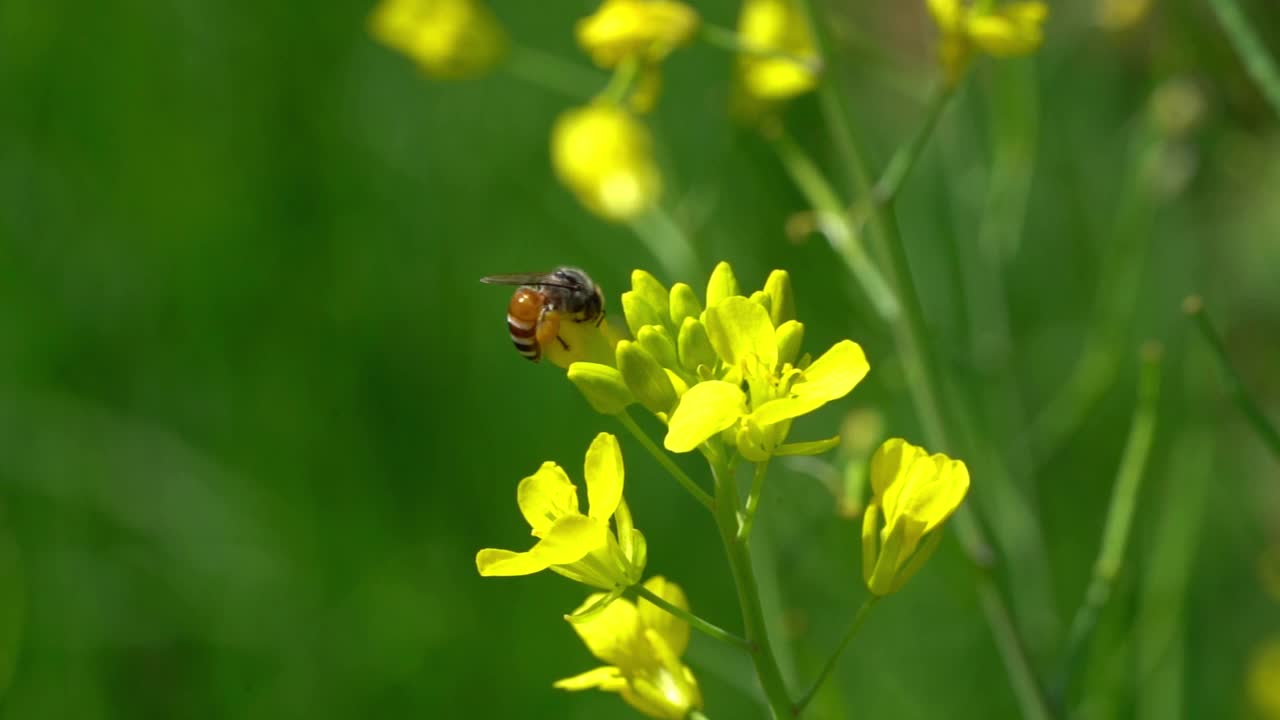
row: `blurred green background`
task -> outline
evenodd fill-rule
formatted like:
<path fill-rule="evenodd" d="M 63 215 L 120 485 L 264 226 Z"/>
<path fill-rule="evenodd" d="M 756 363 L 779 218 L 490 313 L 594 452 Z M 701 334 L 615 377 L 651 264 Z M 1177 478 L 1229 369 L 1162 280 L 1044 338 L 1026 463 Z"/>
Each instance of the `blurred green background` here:
<path fill-rule="evenodd" d="M 514 485 L 548 458 L 578 474 L 590 438 L 618 426 L 592 412 L 558 369 L 521 360 L 503 328 L 507 290 L 479 285 L 479 276 L 573 264 L 589 269 L 615 308 L 633 267 L 661 270 L 628 230 L 590 217 L 550 175 L 547 139 L 555 115 L 574 103 L 502 73 L 464 83 L 432 83 L 365 32 L 371 2 L 5 0 L 0 18 L 0 716 L 15 718 L 413 717 L 587 718 L 636 716 L 612 695 L 564 695 L 550 683 L 597 665 L 561 618 L 585 593 L 556 575 L 481 580 L 473 567 L 476 549 L 525 545 Z M 1243 376 L 1274 419 L 1280 395 L 1280 134 L 1204 4 L 1173 0 L 1124 31 L 1097 27 L 1092 2 L 1054 4 L 1044 50 L 1032 60 L 979 64 L 904 190 L 900 218 L 937 347 L 988 457 L 972 457 L 975 504 L 1001 543 L 1000 581 L 1010 589 L 1038 666 L 1048 671 L 1087 583 L 1135 396 L 1137 347 L 1149 338 L 1165 344 L 1164 385 L 1157 434 L 1124 571 L 1072 696 L 1086 717 L 1254 717 L 1244 679 L 1258 644 L 1280 633 L 1280 602 L 1259 583 L 1260 557 L 1280 543 L 1280 471 L 1225 397 L 1214 363 L 1178 309 L 1185 294 L 1202 292 Z M 824 437 L 855 407 L 880 412 L 886 432 L 922 442 L 890 341 L 821 237 L 790 240 L 783 228 L 803 205 L 767 143 L 727 118 L 731 57 L 697 44 L 669 59 L 662 103 L 649 120 L 659 139 L 670 212 L 695 241 L 704 269 L 727 258 L 749 288 L 777 266 L 792 272 L 810 351 L 850 336 L 865 346 L 874 370 L 852 396 L 797 426 L 796 437 Z M 815 707 L 815 717 L 1014 717 L 1017 709 L 958 546 L 949 538 L 923 573 L 876 611 Z M 838 516 L 830 493 L 802 470 L 771 473 L 756 557 L 792 688 L 812 679 L 862 596 L 855 521 Z M 855 119 L 879 168 L 915 125 L 932 76 L 932 29 L 921 2 L 836 3 L 829 19 Z M 711 521 L 626 437 L 630 505 L 650 544 L 649 571 L 681 582 L 701 615 L 738 630 L 737 602 Z M 712 719 L 762 717 L 746 662 L 698 636 L 689 653 Z M 517 41 L 583 64 L 570 29 L 595 3 L 504 1 L 493 7 Z M 815 101 L 806 97 L 787 110 L 786 125 L 825 166 L 833 153 Z M 1264 0 L 1244 5 L 1270 47 L 1280 51 L 1280 10 Z M 990 464 L 1008 465 L 1023 505 L 989 492 Z M 697 3 L 707 20 L 732 26 L 735 2 Z M 1020 566 L 1051 580 L 1051 594 L 1027 598 Z"/>

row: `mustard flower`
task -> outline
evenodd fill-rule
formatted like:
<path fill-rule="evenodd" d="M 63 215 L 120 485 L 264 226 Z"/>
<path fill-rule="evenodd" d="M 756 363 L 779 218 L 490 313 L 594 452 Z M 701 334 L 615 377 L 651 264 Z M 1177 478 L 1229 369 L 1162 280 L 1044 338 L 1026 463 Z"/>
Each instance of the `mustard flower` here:
<path fill-rule="evenodd" d="M 992 8 L 983 3 L 969 4 L 962 0 L 928 0 L 928 6 L 941 33 L 939 56 L 948 80 L 955 83 L 962 76 L 975 50 L 1000 58 L 1030 54 L 1043 43 L 1042 26 L 1048 14 L 1048 6 L 1039 0 L 1021 0 Z"/>
<path fill-rule="evenodd" d="M 553 129 L 551 154 L 556 175 L 577 197 L 585 207 L 606 219 L 621 222 L 638 216 L 656 203 L 661 191 L 661 177 L 652 153 L 652 140 L 646 127 L 622 107 L 609 101 L 599 100 L 589 105 L 567 111 L 558 118 Z"/>
<path fill-rule="evenodd" d="M 579 43 L 597 65 L 604 68 L 614 68 L 624 60 L 633 57 L 642 62 L 652 63 L 661 61 L 676 48 L 689 42 L 699 27 L 700 17 L 690 5 L 672 0 L 605 0 L 596 12 L 576 23 L 576 35 Z"/>
<path fill-rule="evenodd" d="M 922 448 L 910 444 L 899 437 L 884 442 L 871 459 L 871 481 L 873 496 L 863 516 L 862 537 L 863 577 L 871 594 L 882 596 L 895 592 L 917 571 L 936 549 L 941 539 L 940 528 L 963 501 L 970 484 L 969 473 L 964 463 L 941 454 L 930 455 Z"/>
<path fill-rule="evenodd" d="M 684 720 L 692 710 L 703 708 L 698 683 L 690 670 L 680 659 L 688 644 L 690 631 L 688 623 L 640 598 L 636 604 L 624 599 L 617 600 L 587 620 L 573 623 L 573 627 L 593 655 L 608 665 L 556 682 L 555 687 L 572 691 L 595 689 L 619 693 L 628 704 L 649 717 L 671 720 Z M 688 610 L 688 604 L 681 587 L 660 577 L 652 577 L 643 584 L 645 588 L 683 610 Z M 578 613 L 582 613 L 602 601 L 602 593 L 587 599 Z"/>
<path fill-rule="evenodd" d="M 739 55 L 737 63 L 738 80 L 741 90 L 753 101 L 766 103 L 781 101 L 806 93 L 816 87 L 819 60 L 814 42 L 805 17 L 795 0 L 745 0 L 740 13 L 737 30 L 740 41 L 753 52 Z M 767 56 L 771 52 L 784 54 L 789 57 Z"/>
<path fill-rule="evenodd" d="M 506 48 L 506 34 L 491 11 L 477 0 L 382 0 L 370 18 L 371 33 L 381 42 L 415 60 L 427 75 L 440 78 L 461 78 L 479 75 L 493 67 L 502 57 Z"/>
<path fill-rule="evenodd" d="M 643 535 L 633 527 L 631 517 L 623 496 L 624 476 L 623 460 L 616 437 L 601 432 L 592 442 L 586 454 L 584 471 L 589 509 L 585 515 L 580 511 L 577 490 L 563 470 L 553 462 L 543 463 L 536 473 L 521 480 L 517 490 L 517 503 L 538 541 L 529 551 L 521 552 L 498 549 L 482 549 L 476 556 L 477 569 L 482 576 L 515 576 L 532 574 L 547 569 L 576 581 L 617 595 L 641 580 L 646 560 L 646 544 Z M 611 517 L 617 530 L 609 528 Z"/>
<path fill-rule="evenodd" d="M 1248 670 L 1247 687 L 1249 698 L 1260 720 L 1280 720 L 1280 637 L 1273 637 L 1266 641 L 1254 651 Z"/>

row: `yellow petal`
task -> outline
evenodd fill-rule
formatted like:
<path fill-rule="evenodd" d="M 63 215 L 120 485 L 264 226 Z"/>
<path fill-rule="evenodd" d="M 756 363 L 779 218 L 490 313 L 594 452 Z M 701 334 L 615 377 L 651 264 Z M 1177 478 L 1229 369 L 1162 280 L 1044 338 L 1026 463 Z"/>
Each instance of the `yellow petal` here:
<path fill-rule="evenodd" d="M 625 674 L 638 667 L 643 660 L 643 654 L 636 651 L 644 649 L 638 645 L 638 613 L 636 608 L 628 599 L 620 598 L 608 605 L 589 620 L 570 624 L 592 654 L 602 661 L 615 666 Z M 592 596 L 579 609 L 584 609 L 595 603 Z"/>
<path fill-rule="evenodd" d="M 481 576 L 491 577 L 502 576 L 520 576 L 532 574 L 546 569 L 548 565 L 546 561 L 530 552 L 518 553 L 509 550 L 495 549 L 485 549 L 478 552 L 476 559 L 477 570 Z"/>
<path fill-rule="evenodd" d="M 627 684 L 626 680 L 618 668 L 610 666 L 603 666 L 588 671 L 575 676 L 557 681 L 552 685 L 556 688 L 572 691 L 592 689 L 599 689 L 603 691 L 616 692 Z"/>
<path fill-rule="evenodd" d="M 563 565 L 576 562 L 592 552 L 607 545 L 608 537 L 608 526 L 602 521 L 582 515 L 574 515 L 561 518 L 554 523 L 549 530 L 529 552 L 537 556 L 548 565 Z"/>
<path fill-rule="evenodd" d="M 941 454 L 935 454 L 921 465 L 932 466 L 931 481 L 914 488 L 910 496 L 903 498 L 902 513 L 925 523 L 924 532 L 929 532 L 946 520 L 959 506 L 967 493 L 970 483 L 970 478 L 967 468 L 963 462 L 951 459 Z"/>
<path fill-rule="evenodd" d="M 532 528 L 534 537 L 542 537 L 557 519 L 566 516 L 579 514 L 579 502 L 575 487 L 566 474 L 555 462 L 544 462 L 534 475 L 525 478 L 520 482 L 517 492 L 517 500 L 521 512 Z"/>
<path fill-rule="evenodd" d="M 722 381 L 709 381 L 696 384 L 684 394 L 671 417 L 667 434 L 663 445 L 672 452 L 689 452 L 708 439 L 734 424 L 746 411 L 746 397 L 738 386 Z"/>
<path fill-rule="evenodd" d="M 781 101 L 811 90 L 816 84 L 816 75 L 813 69 L 817 59 L 813 41 L 806 21 L 794 0 L 748 0 L 743 4 L 738 24 L 738 33 L 744 44 L 754 50 L 754 54 L 739 56 L 739 83 L 748 95 L 762 101 Z M 761 52 L 776 51 L 792 56 L 788 58 L 762 57 Z"/>
<path fill-rule="evenodd" d="M 644 326 L 661 325 L 666 314 L 664 311 L 666 306 L 655 306 L 641 293 L 635 290 L 624 292 L 621 297 L 624 315 L 627 321 L 628 328 L 634 338 Z"/>
<path fill-rule="evenodd" d="M 668 650 L 677 657 L 682 655 L 687 647 L 690 635 L 689 623 L 641 598 L 637 601 L 640 625 L 657 634 L 662 640 Z M 646 589 L 682 610 L 689 610 L 688 602 L 684 592 L 678 585 L 660 576 L 654 576 L 643 583 Z"/>
<path fill-rule="evenodd" d="M 623 458 L 615 435 L 602 432 L 596 436 L 586 454 L 584 472 L 587 488 L 589 516 L 605 522 L 613 515 L 623 495 L 624 477 Z"/>
<path fill-rule="evenodd" d="M 686 318 L 697 318 L 701 313 L 703 308 L 692 288 L 686 283 L 676 283 L 671 289 L 669 294 L 670 302 L 670 317 L 673 327 L 680 328 Z"/>
<path fill-rule="evenodd" d="M 590 362 L 575 362 L 569 366 L 567 373 L 568 378 L 580 391 L 594 410 L 603 414 L 612 415 L 620 413 L 635 400 L 619 370 L 611 366 Z"/>
<path fill-rule="evenodd" d="M 706 294 L 706 307 L 710 308 L 728 297 L 740 295 L 739 285 L 730 264 L 722 260 L 714 269 L 708 283 Z"/>
<path fill-rule="evenodd" d="M 778 365 L 794 364 L 799 356 L 804 334 L 804 325 L 796 320 L 789 320 L 777 326 L 775 333 L 777 338 L 778 348 Z"/>
<path fill-rule="evenodd" d="M 708 309 L 706 315 L 707 332 L 712 345 L 725 364 L 745 369 L 746 373 L 765 374 L 771 373 L 777 363 L 778 350 L 775 332 L 767 311 L 761 305 L 741 296 L 730 297 Z"/>
<path fill-rule="evenodd" d="M 750 417 L 751 421 L 765 427 L 809 413 L 824 405 L 849 393 L 869 371 L 869 365 L 860 346 L 848 339 L 836 344 L 808 367 L 803 373 L 803 379 L 793 384 L 787 397 L 770 401 L 755 409 Z"/>
<path fill-rule="evenodd" d="M 573 192 L 584 206 L 608 220 L 623 221 L 637 217 L 657 202 L 661 189 L 661 177 L 652 150 L 652 142 L 648 128 L 616 104 L 599 101 L 587 106 L 566 111 L 556 121 L 552 134 L 552 160 L 557 177 Z"/>
<path fill-rule="evenodd" d="M 1041 26 L 1048 12 L 1047 6 L 1039 2 L 1020 2 L 1003 6 L 993 13 L 969 16 L 965 26 L 966 32 L 976 45 L 989 54 L 999 57 L 1008 57 L 1027 54 L 1040 47 L 1043 38 Z"/>
<path fill-rule="evenodd" d="M 928 8 L 939 28 L 945 32 L 952 32 L 959 28 L 963 14 L 963 9 L 959 0 L 928 0 Z"/>
<path fill-rule="evenodd" d="M 651 274 L 641 269 L 635 269 L 631 276 L 632 291 L 665 317 L 670 304 L 670 294 L 666 287 Z"/>
<path fill-rule="evenodd" d="M 795 319 L 795 308 L 793 291 L 789 273 L 784 270 L 776 269 L 768 277 L 765 284 L 764 291 L 770 298 L 770 317 L 775 327 L 779 327 L 784 323 Z"/>
<path fill-rule="evenodd" d="M 873 455 L 870 464 L 871 483 L 874 496 L 878 499 L 882 497 L 888 488 L 895 484 L 900 476 L 916 459 L 925 455 L 923 449 L 912 445 L 902 438 L 891 438 L 882 443 Z"/>

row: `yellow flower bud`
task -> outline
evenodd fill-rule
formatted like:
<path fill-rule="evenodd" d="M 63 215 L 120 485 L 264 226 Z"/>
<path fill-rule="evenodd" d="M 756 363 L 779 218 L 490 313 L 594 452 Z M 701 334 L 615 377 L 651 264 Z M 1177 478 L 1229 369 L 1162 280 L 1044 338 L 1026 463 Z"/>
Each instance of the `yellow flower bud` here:
<path fill-rule="evenodd" d="M 930 455 L 923 449 L 897 437 L 883 443 L 871 459 L 871 482 L 874 494 L 864 514 L 862 533 L 863 576 L 868 588 L 874 595 L 883 596 L 897 591 L 917 571 L 936 549 L 941 537 L 940 528 L 965 498 L 969 485 L 969 473 L 964 463 L 940 454 Z"/>
<path fill-rule="evenodd" d="M 565 112 L 557 119 L 552 136 L 552 161 L 557 176 L 578 198 L 585 207 L 609 220 L 624 221 L 635 217 L 653 205 L 660 195 L 661 181 L 657 166 L 652 156 L 652 142 L 648 131 L 642 123 L 616 104 L 601 101 Z"/>
<path fill-rule="evenodd" d="M 738 71 L 741 88 L 754 101 L 767 103 L 785 100 L 809 91 L 816 86 L 817 79 L 815 69 L 819 63 L 816 49 L 806 21 L 794 0 L 744 0 L 737 28 L 740 40 L 754 52 L 739 56 Z M 766 56 L 770 52 L 782 53 L 790 57 Z"/>
<path fill-rule="evenodd" d="M 981 3 L 969 3 L 964 0 L 927 0 L 928 8 L 940 30 L 939 59 L 948 81 L 954 83 L 963 75 L 974 51 L 980 51 L 995 57 L 1010 57 L 1029 54 L 1039 48 L 1043 40 L 1041 27 L 1048 14 L 1048 6 L 1039 0 L 1021 0 L 993 8 Z"/>
<path fill-rule="evenodd" d="M 579 21 L 576 27 L 576 35 L 579 43 L 597 65 L 606 68 L 614 67 L 627 57 L 634 56 L 646 62 L 656 62 L 662 60 L 674 49 L 689 42 L 698 28 L 700 19 L 696 11 L 688 5 L 670 0 L 606 0 L 595 13 Z"/>
<path fill-rule="evenodd" d="M 413 58 L 427 75 L 440 78 L 460 78 L 478 75 L 490 69 L 499 61 L 506 49 L 506 34 L 489 9 L 475 0 L 382 0 L 370 17 L 370 29 L 376 40 Z"/>

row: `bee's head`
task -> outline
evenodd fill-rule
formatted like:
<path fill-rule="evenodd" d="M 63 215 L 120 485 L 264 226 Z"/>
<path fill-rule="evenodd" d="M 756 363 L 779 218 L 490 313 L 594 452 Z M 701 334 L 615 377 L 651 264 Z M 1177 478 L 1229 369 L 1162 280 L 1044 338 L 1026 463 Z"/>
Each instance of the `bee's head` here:
<path fill-rule="evenodd" d="M 575 308 L 583 317 L 594 318 L 603 312 L 605 300 L 603 295 L 598 287 L 584 271 L 575 267 L 563 266 L 550 273 L 557 283 L 561 283 L 570 290 Z"/>

